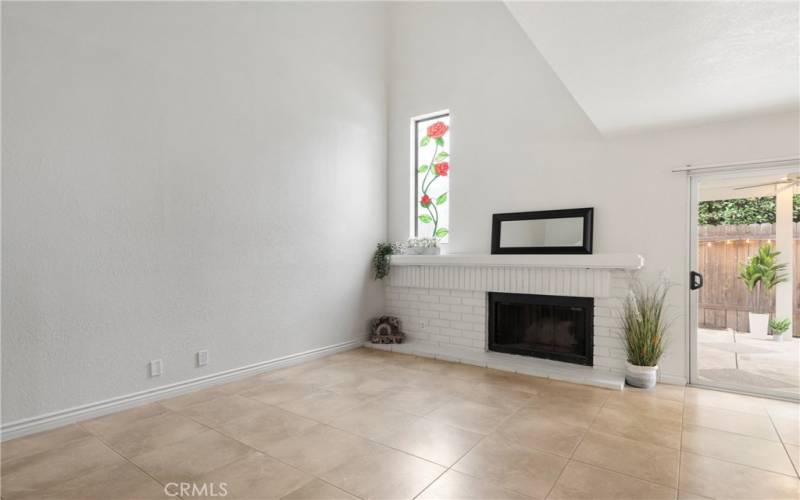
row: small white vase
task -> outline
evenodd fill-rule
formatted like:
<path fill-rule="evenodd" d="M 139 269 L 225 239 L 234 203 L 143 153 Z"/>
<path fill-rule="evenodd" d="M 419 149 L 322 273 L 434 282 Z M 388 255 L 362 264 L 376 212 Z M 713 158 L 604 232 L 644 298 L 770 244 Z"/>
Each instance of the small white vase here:
<path fill-rule="evenodd" d="M 772 336 L 774 341 L 781 342 L 784 340 L 783 335 L 784 337 L 784 333 L 773 333 Z"/>
<path fill-rule="evenodd" d="M 769 314 L 764 314 L 754 313 L 750 312 L 749 315 L 749 332 L 754 335 L 762 336 L 766 336 L 768 334 Z"/>
<path fill-rule="evenodd" d="M 649 389 L 656 385 L 657 378 L 656 378 L 658 366 L 636 366 L 627 361 L 626 366 L 626 383 L 634 387 Z"/>

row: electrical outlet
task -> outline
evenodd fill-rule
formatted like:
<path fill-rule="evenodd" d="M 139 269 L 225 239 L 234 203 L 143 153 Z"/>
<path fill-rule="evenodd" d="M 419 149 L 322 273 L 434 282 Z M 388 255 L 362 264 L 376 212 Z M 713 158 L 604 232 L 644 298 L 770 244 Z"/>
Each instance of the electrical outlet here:
<path fill-rule="evenodd" d="M 209 357 L 209 353 L 208 350 L 201 350 L 196 353 L 196 362 L 198 367 L 205 366 L 208 364 Z"/>
<path fill-rule="evenodd" d="M 162 375 L 163 371 L 163 361 L 160 359 L 156 359 L 149 362 L 149 373 L 150 377 L 157 377 Z"/>

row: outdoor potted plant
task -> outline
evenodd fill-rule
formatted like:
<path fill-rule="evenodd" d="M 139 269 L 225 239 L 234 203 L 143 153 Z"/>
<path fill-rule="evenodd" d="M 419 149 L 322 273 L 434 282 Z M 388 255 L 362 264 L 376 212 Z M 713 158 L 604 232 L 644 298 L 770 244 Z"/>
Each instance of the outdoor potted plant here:
<path fill-rule="evenodd" d="M 791 319 L 785 318 L 781 320 L 774 319 L 769 321 L 769 328 L 775 341 L 783 341 L 783 334 L 788 330 L 791 325 Z"/>
<path fill-rule="evenodd" d="M 658 363 L 665 349 L 667 322 L 664 314 L 665 300 L 669 285 L 665 282 L 661 282 L 657 285 L 646 287 L 636 281 L 624 303 L 622 316 L 621 320 L 627 354 L 626 375 L 626 383 L 634 387 L 651 388 L 655 386 L 658 367 Z"/>
<path fill-rule="evenodd" d="M 749 313 L 749 330 L 751 334 L 764 336 L 768 334 L 769 316 L 769 292 L 778 284 L 787 280 L 786 276 L 783 272 L 787 266 L 783 263 L 777 263 L 776 259 L 780 252 L 774 251 L 771 245 L 765 243 L 760 246 L 758 253 L 750 258 L 746 263 L 741 266 L 739 277 L 753 295 L 753 311 Z"/>

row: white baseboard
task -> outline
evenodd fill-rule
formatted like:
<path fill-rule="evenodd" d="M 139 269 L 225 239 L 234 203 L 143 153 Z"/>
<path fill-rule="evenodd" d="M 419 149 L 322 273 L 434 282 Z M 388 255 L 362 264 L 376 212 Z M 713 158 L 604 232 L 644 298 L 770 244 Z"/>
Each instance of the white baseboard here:
<path fill-rule="evenodd" d="M 2 424 L 0 428 L 0 440 L 3 441 L 120 411 L 159 400 L 177 396 L 189 392 L 263 372 L 269 371 L 297 364 L 336 353 L 357 348 L 363 345 L 365 339 L 359 338 L 353 340 L 282 357 L 208 375 L 105 400 Z"/>

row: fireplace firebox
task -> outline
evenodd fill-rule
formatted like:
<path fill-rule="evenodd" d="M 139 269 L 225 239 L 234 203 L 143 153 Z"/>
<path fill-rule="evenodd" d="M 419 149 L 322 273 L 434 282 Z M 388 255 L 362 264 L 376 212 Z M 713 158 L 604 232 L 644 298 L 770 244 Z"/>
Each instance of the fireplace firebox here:
<path fill-rule="evenodd" d="M 594 299 L 587 297 L 574 297 L 488 292 L 489 308 L 489 350 L 500 352 L 525 355 L 591 366 L 593 362 L 593 331 Z"/>

